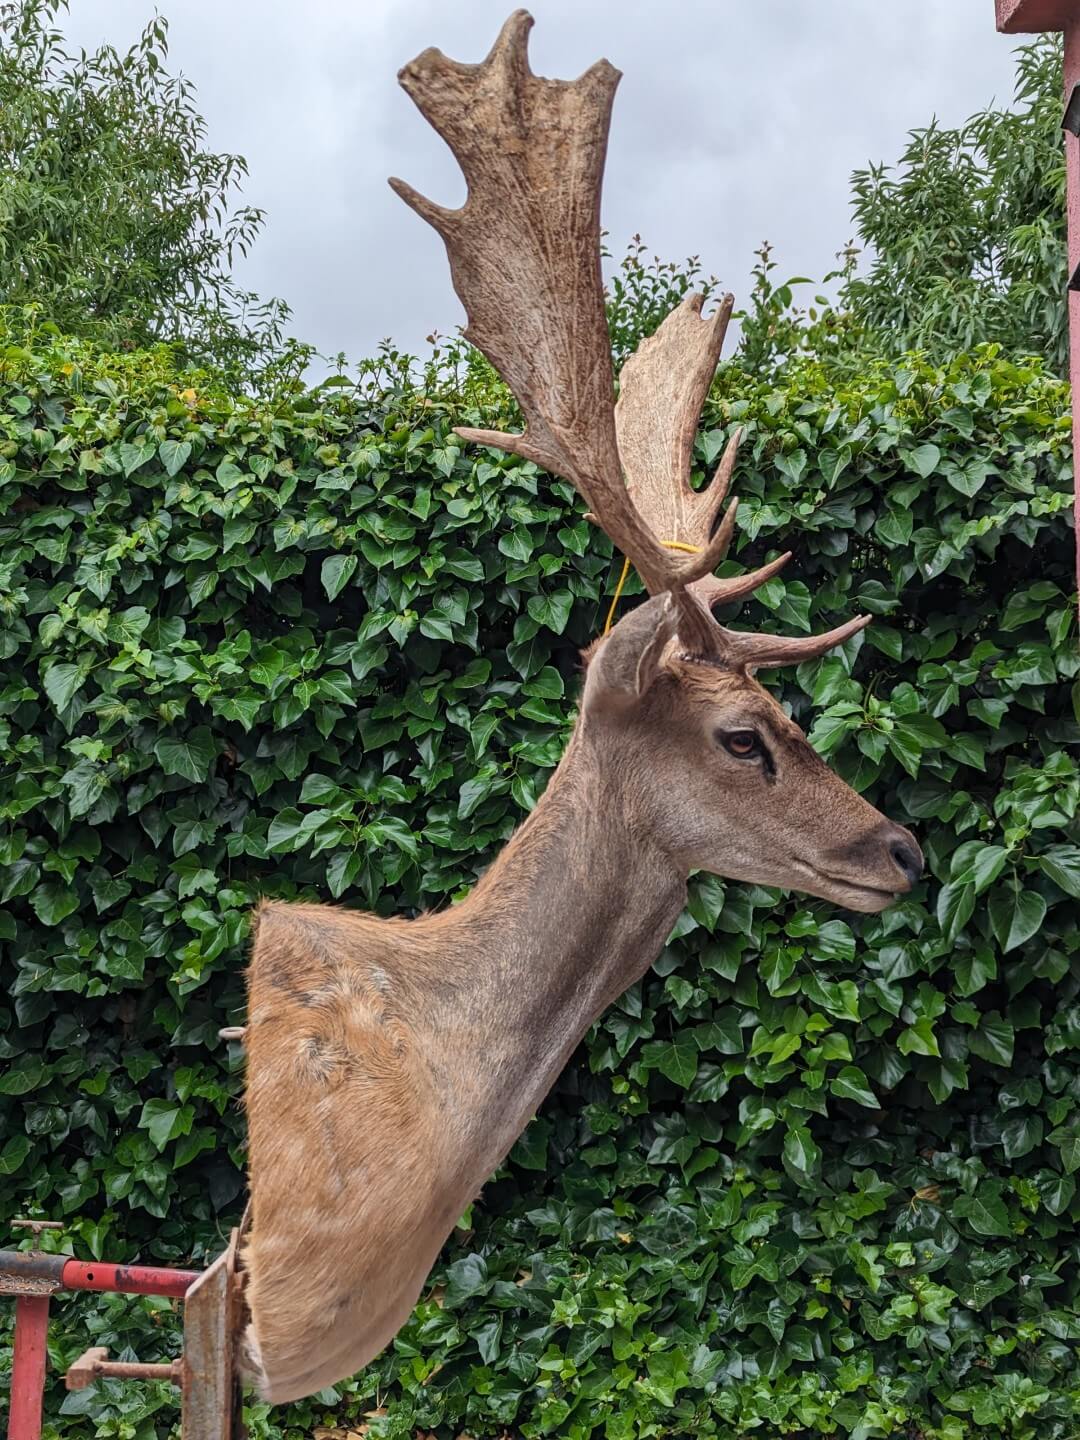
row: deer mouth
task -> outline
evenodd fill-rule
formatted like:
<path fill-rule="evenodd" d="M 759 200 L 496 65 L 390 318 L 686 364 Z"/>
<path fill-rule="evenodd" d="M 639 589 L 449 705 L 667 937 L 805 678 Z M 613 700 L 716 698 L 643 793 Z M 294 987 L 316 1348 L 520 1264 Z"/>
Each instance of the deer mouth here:
<path fill-rule="evenodd" d="M 811 888 L 813 892 L 848 908 L 866 913 L 877 913 L 887 908 L 899 898 L 899 890 L 870 886 L 845 877 L 835 876 L 820 870 L 808 862 L 798 862 L 809 873 L 812 880 Z"/>

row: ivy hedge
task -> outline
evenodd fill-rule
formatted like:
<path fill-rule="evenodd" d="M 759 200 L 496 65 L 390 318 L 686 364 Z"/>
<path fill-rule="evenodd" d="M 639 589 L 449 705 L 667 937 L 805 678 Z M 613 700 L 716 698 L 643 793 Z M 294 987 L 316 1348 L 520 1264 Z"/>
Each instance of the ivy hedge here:
<path fill-rule="evenodd" d="M 286 1412 L 249 1407 L 254 1435 L 301 1435 L 324 1423 L 377 1435 L 633 1437 L 769 1435 L 1070 1437 L 1079 1430 L 1080 982 L 1077 725 L 1068 688 L 1076 674 L 1067 390 L 1038 368 L 986 347 L 937 369 L 915 357 L 842 384 L 808 361 L 778 380 L 721 370 L 697 442 L 702 474 L 740 423 L 738 568 L 793 546 L 796 561 L 729 622 L 799 632 L 872 611 L 877 623 L 833 656 L 767 678 L 842 774 L 922 838 L 930 873 L 913 897 L 877 918 L 703 876 L 657 965 L 596 1025 L 535 1122 L 460 1225 L 414 1317 L 385 1355 L 354 1381 Z M 409 378 L 403 367 L 271 402 L 234 401 L 156 354 L 109 358 L 49 337 L 0 350 L 0 739 L 1 751 L 0 1211 L 64 1219 L 63 1246 L 85 1257 L 200 1263 L 218 1251 L 243 1202 L 240 1054 L 217 1031 L 242 1019 L 247 914 L 256 895 L 319 897 L 400 914 L 463 895 L 544 787 L 572 724 L 581 647 L 599 627 L 619 567 L 567 488 L 516 459 L 458 444 L 452 423 L 509 424 L 511 406 L 480 364 Z M 166 1302 L 83 1297 L 57 1302 L 50 1343 L 54 1376 L 90 1342 L 153 1359 L 176 1352 L 175 1316 Z M 48 1433 L 144 1440 L 177 1423 L 172 1390 L 108 1383 L 67 1397 L 53 1379 Z"/>

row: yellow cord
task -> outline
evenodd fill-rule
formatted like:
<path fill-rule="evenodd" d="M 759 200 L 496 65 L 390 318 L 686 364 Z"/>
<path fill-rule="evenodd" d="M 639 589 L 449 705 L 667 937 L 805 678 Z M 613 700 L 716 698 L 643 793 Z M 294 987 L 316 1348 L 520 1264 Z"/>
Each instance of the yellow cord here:
<path fill-rule="evenodd" d="M 631 568 L 630 558 L 624 558 L 622 570 L 613 598 L 608 611 L 602 635 L 606 636 L 611 630 L 616 609 Z M 700 553 L 701 547 L 694 546 L 686 543 L 672 540 L 664 540 L 659 542 L 666 548 L 692 554 Z"/>

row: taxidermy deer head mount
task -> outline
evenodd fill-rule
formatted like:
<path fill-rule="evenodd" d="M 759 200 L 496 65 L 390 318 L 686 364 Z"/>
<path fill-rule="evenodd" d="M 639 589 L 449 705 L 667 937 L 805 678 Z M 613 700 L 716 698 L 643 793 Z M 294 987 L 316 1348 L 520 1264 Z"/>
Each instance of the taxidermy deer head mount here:
<path fill-rule="evenodd" d="M 592 1020 L 653 963 L 684 904 L 691 870 L 807 892 L 859 911 L 880 911 L 918 879 L 923 859 L 911 834 L 886 819 L 828 769 L 778 704 L 753 678 L 755 670 L 818 657 L 865 626 L 862 616 L 815 638 L 731 632 L 714 621 L 712 607 L 747 595 L 781 568 L 786 555 L 745 576 L 714 578 L 734 532 L 735 500 L 719 519 L 736 456 L 732 442 L 709 489 L 695 493 L 689 481 L 694 428 L 717 363 L 732 297 L 703 319 L 701 296 L 688 296 L 624 367 L 616 403 L 600 265 L 599 197 L 609 118 L 618 72 L 602 60 L 573 83 L 534 77 L 525 52 L 531 17 L 516 11 L 482 65 L 459 64 L 430 48 L 400 72 L 401 83 L 458 158 L 469 186 L 462 209 L 444 210 L 396 179 L 391 185 L 445 240 L 454 284 L 468 314 L 467 338 L 490 358 L 514 392 L 527 423 L 522 435 L 459 429 L 463 439 L 517 453 L 571 482 L 611 541 L 632 561 L 651 596 L 591 649 L 577 728 L 544 796 L 465 902 L 442 913 L 399 922 L 326 906 L 270 904 L 260 910 L 249 981 L 248 1094 L 253 1225 L 245 1256 L 251 1322 L 246 1340 L 248 1370 L 267 1399 L 287 1402 L 335 1382 L 370 1361 L 404 1323 L 451 1228 L 520 1134 Z"/>

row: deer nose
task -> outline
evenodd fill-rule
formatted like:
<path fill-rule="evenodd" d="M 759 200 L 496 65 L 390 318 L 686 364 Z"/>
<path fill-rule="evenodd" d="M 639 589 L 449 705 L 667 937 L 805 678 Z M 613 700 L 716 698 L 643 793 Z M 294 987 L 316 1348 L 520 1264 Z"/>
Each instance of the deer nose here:
<path fill-rule="evenodd" d="M 897 825 L 894 829 L 894 835 L 889 846 L 889 855 L 906 882 L 906 889 L 912 888 L 922 875 L 924 867 L 924 859 L 920 848 L 910 833 Z"/>

